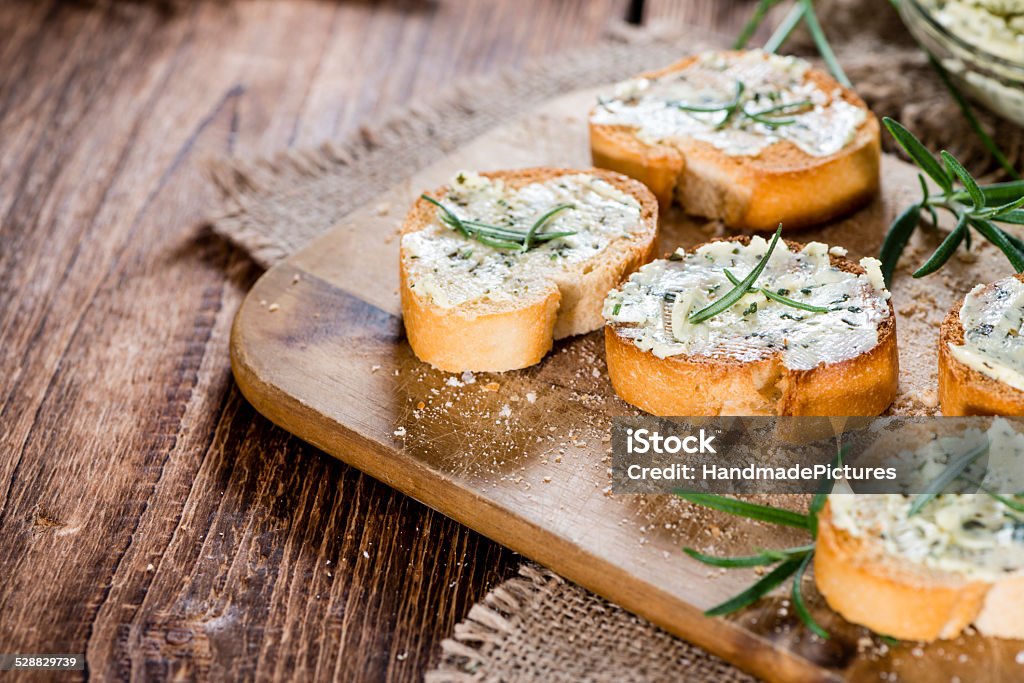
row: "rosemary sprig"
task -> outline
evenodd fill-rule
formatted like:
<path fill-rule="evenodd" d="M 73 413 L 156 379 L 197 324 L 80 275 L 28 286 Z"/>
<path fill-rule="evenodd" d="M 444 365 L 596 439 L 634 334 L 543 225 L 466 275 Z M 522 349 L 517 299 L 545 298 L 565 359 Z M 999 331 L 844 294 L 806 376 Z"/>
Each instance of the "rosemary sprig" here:
<path fill-rule="evenodd" d="M 826 639 L 830 638 L 830 634 L 818 624 L 811 614 L 804 601 L 802 593 L 802 583 L 805 572 L 813 557 L 813 551 L 805 554 L 794 575 L 792 583 L 791 596 L 793 604 L 797 614 L 800 618 L 810 630 L 821 638 Z"/>
<path fill-rule="evenodd" d="M 811 544 L 778 550 L 762 550 L 755 555 L 736 557 L 717 557 L 701 553 L 692 548 L 683 548 L 686 554 L 703 563 L 720 568 L 732 568 L 776 565 L 774 569 L 742 592 L 727 600 L 708 609 L 705 613 L 710 616 L 720 616 L 739 610 L 752 604 L 790 578 L 794 577 L 791 593 L 796 612 L 812 632 L 826 639 L 830 635 L 815 621 L 804 603 L 800 582 L 813 557 L 815 545 Z M 751 503 L 720 495 L 677 492 L 677 496 L 695 504 L 736 515 L 771 523 L 803 529 L 816 536 L 818 507 L 812 506 L 807 515 L 785 509 Z"/>
<path fill-rule="evenodd" d="M 761 550 L 755 555 L 728 558 L 707 555 L 690 548 L 683 549 L 686 554 L 702 563 L 721 568 L 735 568 L 777 565 L 774 570 L 734 597 L 707 610 L 706 614 L 713 616 L 727 614 L 750 605 L 792 576 L 791 598 L 797 614 L 809 629 L 824 640 L 830 636 L 814 619 L 804 601 L 801 582 L 815 552 L 815 542 L 810 544 L 777 550 Z M 746 518 L 803 529 L 816 539 L 818 532 L 818 516 L 834 486 L 834 478 L 824 478 L 805 515 L 782 508 L 751 503 L 721 495 L 677 492 L 677 496 L 692 503 Z M 833 468 L 841 466 L 849 448 L 847 444 L 839 448 L 831 464 Z"/>
<path fill-rule="evenodd" d="M 715 126 L 718 130 L 722 129 L 737 120 L 741 121 L 748 120 L 773 128 L 795 123 L 796 118 L 774 118 L 772 117 L 796 113 L 800 110 L 812 106 L 812 102 L 808 100 L 803 100 L 796 102 L 781 104 L 757 111 L 751 111 L 746 108 L 744 98 L 746 87 L 745 82 L 737 80 L 733 99 L 724 104 L 708 106 L 704 105 L 692 105 L 677 101 L 672 101 L 668 104 L 683 111 L 695 113 L 715 113 L 724 112 L 726 116 Z"/>
<path fill-rule="evenodd" d="M 917 278 L 933 273 L 943 266 L 964 242 L 969 249 L 972 228 L 1002 251 L 1016 272 L 1024 272 L 1024 242 L 1001 229 L 994 223 L 1024 224 L 1024 180 L 981 186 L 953 155 L 943 150 L 937 160 L 910 131 L 894 120 L 887 117 L 882 120 L 888 131 L 923 173 L 918 173 L 923 195 L 919 202 L 906 208 L 893 222 L 883 242 L 880 253 L 883 275 L 888 286 L 891 281 L 895 267 L 912 234 L 920 224 L 923 213 L 927 212 L 933 226 L 937 225 L 936 209 L 946 210 L 956 218 L 956 225 L 935 251 L 912 275 Z M 925 173 L 938 187 L 940 192 L 931 192 L 924 178 Z"/>
<path fill-rule="evenodd" d="M 576 231 L 540 232 L 542 228 L 560 212 L 575 207 L 570 204 L 559 204 L 540 216 L 526 232 L 512 228 L 493 225 L 471 219 L 461 219 L 442 203 L 424 193 L 420 197 L 437 207 L 440 221 L 464 237 L 475 240 L 493 248 L 501 250 L 514 250 L 525 252 L 545 242 L 576 234 Z"/>
<path fill-rule="evenodd" d="M 522 251 L 524 252 L 530 249 L 537 234 L 540 229 L 557 214 L 568 209 L 575 208 L 570 204 L 559 204 L 545 213 L 535 221 L 527 232 L 523 242 Z"/>
<path fill-rule="evenodd" d="M 707 494 L 679 492 L 679 497 L 692 503 L 734 515 L 785 526 L 807 529 L 810 523 L 807 515 L 780 508 L 752 503 L 715 494 Z"/>
<path fill-rule="evenodd" d="M 781 222 L 770 243 L 767 251 L 750 273 L 731 290 L 722 297 L 704 308 L 689 316 L 688 321 L 692 324 L 697 324 L 713 317 L 728 309 L 738 301 L 748 291 L 764 269 L 781 235 L 782 227 Z"/>
<path fill-rule="evenodd" d="M 759 287 L 751 287 L 751 291 L 759 292 L 768 298 L 782 304 L 798 309 L 811 312 L 820 313 L 828 312 L 830 309 L 826 307 L 812 305 L 794 300 L 765 288 Z M 734 285 L 738 285 L 742 282 L 734 276 L 728 269 L 723 269 L 723 271 L 729 281 Z"/>
<path fill-rule="evenodd" d="M 983 485 L 983 483 L 965 475 L 961 474 L 959 478 L 977 487 L 982 492 L 1010 509 L 1020 513 L 1024 513 L 1024 502 L 1019 502 L 1016 499 L 1024 498 L 1021 493 L 1013 494 L 1009 497 L 1001 495 Z"/>
<path fill-rule="evenodd" d="M 709 616 L 720 616 L 737 611 L 754 603 L 797 572 L 804 562 L 804 558 L 810 555 L 809 553 L 803 557 L 791 559 L 781 563 L 773 570 L 745 590 L 728 600 L 707 610 L 705 614 Z"/>
<path fill-rule="evenodd" d="M 802 22 L 806 25 L 813 41 L 828 69 L 839 83 L 846 87 L 850 87 L 851 83 L 839 63 L 828 41 L 815 11 L 812 0 L 796 0 L 795 4 L 763 47 L 766 52 L 775 53 L 785 44 L 794 29 Z M 767 15 L 770 8 L 782 0 L 760 0 L 755 7 L 750 20 L 744 26 L 735 44 L 735 49 L 743 49 Z"/>
<path fill-rule="evenodd" d="M 812 544 L 779 550 L 761 550 L 756 555 L 727 558 L 709 555 L 701 553 L 692 548 L 683 548 L 684 552 L 691 557 L 706 564 L 720 568 L 743 568 L 770 565 L 790 559 L 802 557 L 815 548 Z"/>

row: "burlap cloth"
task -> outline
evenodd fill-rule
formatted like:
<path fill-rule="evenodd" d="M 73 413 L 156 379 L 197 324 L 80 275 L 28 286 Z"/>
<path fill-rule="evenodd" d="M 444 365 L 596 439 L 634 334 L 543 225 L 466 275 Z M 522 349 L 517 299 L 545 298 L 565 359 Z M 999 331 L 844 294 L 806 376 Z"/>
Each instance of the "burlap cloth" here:
<path fill-rule="evenodd" d="M 728 45 L 729 38 L 667 25 L 640 29 L 617 27 L 601 45 L 552 58 L 520 70 L 458 84 L 436 101 L 395 112 L 380 125 L 363 128 L 351 139 L 308 150 L 290 150 L 270 159 L 229 159 L 211 163 L 211 177 L 223 194 L 226 210 L 212 222 L 214 231 L 246 250 L 258 264 L 269 267 L 341 221 L 342 217 L 462 143 L 560 93 L 629 77 L 636 72 L 666 64 L 695 49 Z M 535 565 L 526 562 L 516 576 L 491 591 L 441 645 L 435 668 L 425 676 L 430 683 L 453 681 L 661 681 L 665 680 L 744 681 L 754 680 L 719 659 Z M 998 167 L 977 140 L 887 2 L 880 0 L 817 0 L 829 34 L 855 87 L 876 113 L 900 119 L 932 149 L 947 148 L 970 168 L 990 180 L 999 178 Z M 1024 133 L 981 110 L 978 115 L 1017 168 L 1024 153 Z M 809 53 L 809 41 L 798 33 L 786 51 Z"/>

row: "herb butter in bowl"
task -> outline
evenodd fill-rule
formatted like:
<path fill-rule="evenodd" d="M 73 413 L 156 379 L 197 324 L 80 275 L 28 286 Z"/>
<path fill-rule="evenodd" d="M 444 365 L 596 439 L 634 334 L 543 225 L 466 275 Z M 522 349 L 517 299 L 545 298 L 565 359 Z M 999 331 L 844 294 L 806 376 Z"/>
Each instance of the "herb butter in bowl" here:
<path fill-rule="evenodd" d="M 903 0 L 899 5 L 902 18 L 915 38 L 942 63 L 963 89 L 992 111 L 1020 125 L 1024 125 L 1024 0 Z"/>

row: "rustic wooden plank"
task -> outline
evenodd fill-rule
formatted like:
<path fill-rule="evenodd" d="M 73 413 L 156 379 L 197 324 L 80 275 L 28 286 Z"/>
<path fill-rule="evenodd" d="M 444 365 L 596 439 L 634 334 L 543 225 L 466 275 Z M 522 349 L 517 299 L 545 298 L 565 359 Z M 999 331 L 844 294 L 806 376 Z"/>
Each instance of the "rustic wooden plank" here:
<path fill-rule="evenodd" d="M 624 3 L 418 3 L 383 5 L 314 2 L 154 3 L 37 3 L 23 0 L 0 5 L 0 245 L 0 378 L 0 574 L 0 645 L 4 651 L 87 651 L 90 670 L 97 678 L 204 676 L 323 677 L 413 680 L 424 670 L 431 649 L 487 587 L 510 572 L 513 554 L 288 436 L 255 414 L 234 389 L 227 367 L 227 334 L 234 310 L 257 273 L 246 260 L 200 229 L 214 199 L 200 170 L 203 157 L 235 150 L 257 155 L 344 134 L 388 106 L 423 96 L 461 74 L 486 72 L 597 38 Z"/>
<path fill-rule="evenodd" d="M 757 0 L 644 0 L 644 18 L 647 23 L 675 24 L 707 27 L 728 36 L 738 35 L 740 31 L 749 18 Z M 771 20 L 770 18 L 756 35 L 752 44 L 759 44 L 771 34 Z M 772 17 L 779 13 L 774 11 Z"/>

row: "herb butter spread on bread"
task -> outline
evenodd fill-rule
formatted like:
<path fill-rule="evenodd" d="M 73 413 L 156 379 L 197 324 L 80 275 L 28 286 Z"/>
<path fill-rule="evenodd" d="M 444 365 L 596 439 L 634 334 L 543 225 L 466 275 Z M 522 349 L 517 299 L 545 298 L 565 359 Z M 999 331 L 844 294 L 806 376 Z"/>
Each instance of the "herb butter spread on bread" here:
<path fill-rule="evenodd" d="M 878 188 L 879 124 L 859 97 L 801 59 L 753 51 L 699 53 L 665 69 L 625 81 L 601 97 L 590 115 L 591 147 L 595 165 L 626 173 L 647 183 L 664 207 L 676 198 L 689 213 L 723 219 L 729 226 L 759 230 L 773 229 L 780 220 L 789 228 L 806 226 L 839 215 L 866 201 Z"/>
<path fill-rule="evenodd" d="M 418 358 L 446 371 L 500 371 L 524 367 L 539 361 L 557 338 L 593 331 L 603 324 L 599 309 L 608 290 L 653 256 L 657 221 L 657 203 L 643 185 L 622 175 L 602 170 L 527 169 L 492 173 L 460 172 L 447 187 L 421 196 L 405 221 L 401 246 L 401 266 L 403 317 L 410 343 Z"/>
<path fill-rule="evenodd" d="M 694 323 L 695 315 L 726 295 L 764 259 L 769 245 L 762 237 L 756 236 L 707 243 L 690 251 L 678 250 L 670 259 L 650 262 L 608 295 L 604 306 L 609 372 L 615 389 L 623 399 L 656 415 L 759 414 L 806 415 L 871 415 L 883 412 L 895 395 L 897 368 L 894 314 L 875 258 L 864 258 L 858 266 L 844 257 L 842 249 L 818 243 L 779 242 L 753 283 L 734 304 L 709 318 Z"/>
<path fill-rule="evenodd" d="M 954 638 L 972 623 L 984 635 L 1007 638 L 1024 638 L 1024 514 L 986 494 L 946 494 L 935 497 L 918 512 L 912 514 L 913 496 L 833 494 L 820 515 L 815 556 L 815 582 L 830 606 L 850 621 L 897 638 L 925 641 Z"/>
<path fill-rule="evenodd" d="M 949 344 L 950 351 L 958 361 L 984 374 L 1019 390 L 1024 390 L 1024 338 L 1021 333 L 1024 322 L 1024 284 L 1015 278 L 1010 277 L 988 285 L 978 285 L 967 294 L 961 307 L 959 315 L 964 341 L 963 345 Z"/>
<path fill-rule="evenodd" d="M 809 155 L 822 157 L 834 154 L 851 142 L 867 115 L 865 109 L 843 99 L 841 90 L 826 91 L 806 77 L 811 65 L 801 59 L 751 51 L 738 53 L 707 53 L 700 55 L 685 69 L 652 78 L 641 77 L 618 84 L 612 98 L 603 98 L 591 116 L 593 123 L 631 126 L 640 140 L 654 145 L 678 137 L 688 137 L 707 142 L 728 155 L 755 156 L 774 143 L 787 140 Z"/>
<path fill-rule="evenodd" d="M 1024 283 L 1018 275 L 974 287 L 950 313 L 941 326 L 939 345 L 939 397 L 945 415 L 991 414 L 1024 415 L 1024 299 Z"/>
<path fill-rule="evenodd" d="M 905 562 L 916 563 L 934 570 L 954 572 L 968 578 L 995 581 L 1010 573 L 1024 570 L 1024 513 L 1016 512 L 999 501 L 984 494 L 946 494 L 938 496 L 914 516 L 909 514 L 913 496 L 886 494 L 852 495 L 834 495 L 831 499 L 832 521 L 835 527 L 856 537 L 869 538 L 878 543 L 882 551 Z"/>

